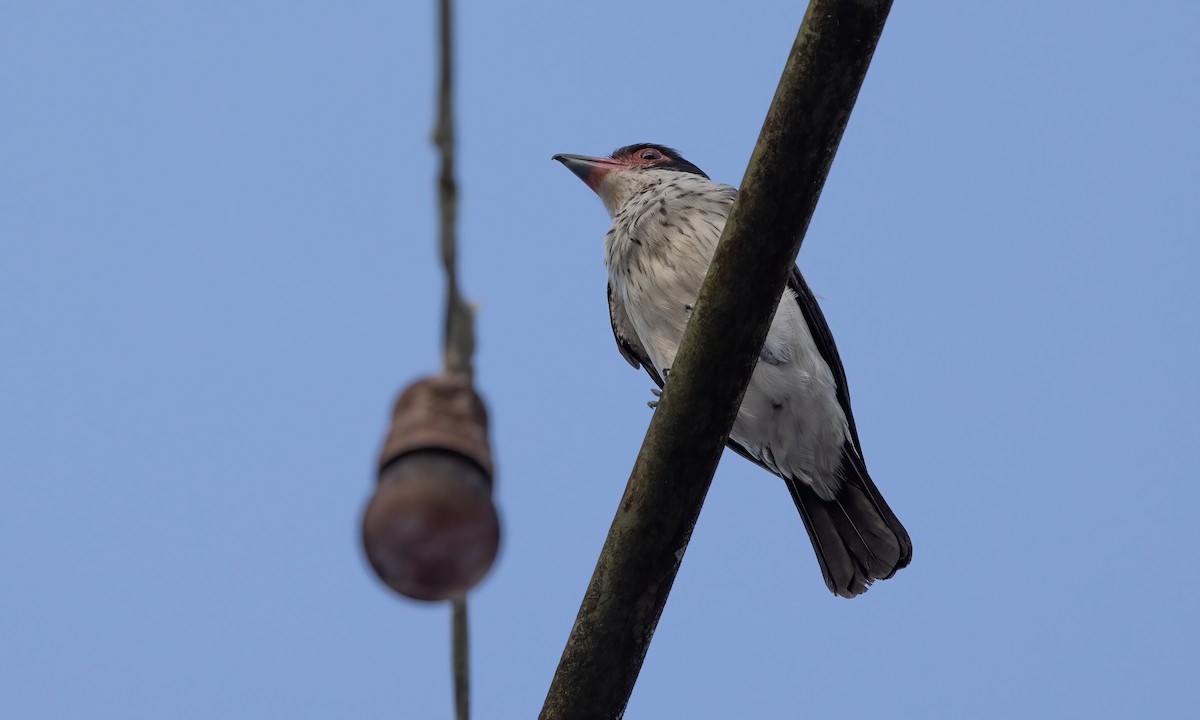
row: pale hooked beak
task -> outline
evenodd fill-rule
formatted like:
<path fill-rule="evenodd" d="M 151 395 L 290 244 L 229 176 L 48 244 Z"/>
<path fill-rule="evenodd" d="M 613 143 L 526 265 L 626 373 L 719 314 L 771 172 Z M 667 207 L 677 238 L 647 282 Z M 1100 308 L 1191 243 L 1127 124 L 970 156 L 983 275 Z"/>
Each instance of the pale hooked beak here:
<path fill-rule="evenodd" d="M 570 154 L 555 154 L 552 159 L 560 162 L 587 184 L 593 191 L 598 192 L 601 181 L 611 172 L 624 168 L 625 164 L 611 158 L 601 158 Z"/>

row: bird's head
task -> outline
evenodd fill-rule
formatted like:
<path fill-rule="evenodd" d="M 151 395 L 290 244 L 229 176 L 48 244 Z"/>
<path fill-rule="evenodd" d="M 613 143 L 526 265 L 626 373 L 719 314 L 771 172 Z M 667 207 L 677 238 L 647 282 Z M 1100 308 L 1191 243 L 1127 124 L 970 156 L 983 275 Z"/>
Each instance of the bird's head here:
<path fill-rule="evenodd" d="M 554 155 L 553 159 L 562 163 L 588 185 L 600 197 L 611 214 L 615 214 L 625 201 L 641 187 L 663 173 L 678 172 L 693 174 L 708 179 L 706 174 L 671 148 L 656 144 L 642 143 L 619 148 L 609 157 L 595 157 L 567 154 Z"/>

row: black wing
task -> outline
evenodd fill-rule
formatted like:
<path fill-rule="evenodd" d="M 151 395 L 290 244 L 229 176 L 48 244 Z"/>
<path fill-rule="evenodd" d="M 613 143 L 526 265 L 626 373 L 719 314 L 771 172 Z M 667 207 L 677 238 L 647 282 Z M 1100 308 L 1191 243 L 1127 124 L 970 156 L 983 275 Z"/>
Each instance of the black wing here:
<path fill-rule="evenodd" d="M 661 389 L 664 385 L 662 378 L 649 359 L 648 354 L 639 339 L 623 307 L 614 300 L 611 284 L 608 284 L 608 302 L 613 332 L 620 352 L 633 368 L 644 367 L 650 376 Z"/>
<path fill-rule="evenodd" d="M 845 414 L 854 447 L 843 446 L 841 473 L 844 483 L 834 499 L 826 500 L 797 478 L 783 477 L 803 519 L 827 585 L 834 593 L 843 597 L 853 597 L 864 592 L 874 580 L 890 578 L 899 569 L 909 565 L 912 553 L 912 544 L 907 532 L 885 501 L 867 472 L 850 405 L 849 393 L 844 369 L 828 324 L 811 290 L 797 267 L 793 268 L 787 284 L 794 294 L 819 353 L 830 369 L 836 384 L 836 397 Z M 731 438 L 727 445 L 740 455 L 770 471 L 764 464 Z"/>
<path fill-rule="evenodd" d="M 836 397 L 846 417 L 856 449 L 861 453 L 861 447 L 851 409 L 848 387 L 844 369 L 828 324 L 816 299 L 797 266 L 793 266 L 788 282 L 788 287 L 795 292 L 797 301 L 819 353 L 829 368 L 836 384 Z"/>
<path fill-rule="evenodd" d="M 795 294 L 804 319 L 808 326 L 819 354 L 829 367 L 836 385 L 836 397 L 846 416 L 856 450 L 861 458 L 861 448 L 851 410 L 846 378 L 844 369 L 829 327 L 816 299 L 797 266 L 793 266 L 787 285 Z M 743 457 L 771 472 L 774 472 L 731 438 L 728 443 L 730 448 Z M 623 347 L 622 353 L 629 357 Z M 612 306 L 610 289 L 610 310 Z"/>

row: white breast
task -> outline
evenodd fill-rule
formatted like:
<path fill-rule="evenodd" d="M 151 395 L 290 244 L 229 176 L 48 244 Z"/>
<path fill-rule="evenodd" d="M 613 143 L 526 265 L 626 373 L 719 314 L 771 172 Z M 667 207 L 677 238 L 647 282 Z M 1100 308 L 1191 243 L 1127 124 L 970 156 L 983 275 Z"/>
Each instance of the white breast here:
<path fill-rule="evenodd" d="M 623 305 L 633 327 L 657 371 L 671 367 L 690 312 L 721 233 L 735 190 L 689 173 L 659 172 L 642 187 L 635 190 L 614 215 L 613 226 L 606 238 L 606 262 L 615 300 Z M 802 480 L 827 500 L 833 497 L 842 480 L 838 475 L 843 444 L 850 437 L 846 417 L 836 398 L 836 385 L 830 369 L 819 354 L 793 293 L 789 288 L 781 300 L 730 436 L 773 471 Z"/>

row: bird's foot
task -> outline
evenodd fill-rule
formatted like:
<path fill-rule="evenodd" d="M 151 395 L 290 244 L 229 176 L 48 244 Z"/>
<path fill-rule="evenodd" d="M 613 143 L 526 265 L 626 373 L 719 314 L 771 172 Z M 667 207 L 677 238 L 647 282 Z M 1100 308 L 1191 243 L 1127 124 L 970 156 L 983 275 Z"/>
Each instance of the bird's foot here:
<path fill-rule="evenodd" d="M 659 398 L 661 398 L 662 393 L 662 389 L 652 389 L 651 391 L 656 399 L 647 402 L 648 407 L 655 410 L 659 404 Z M 670 368 L 663 368 L 661 373 L 665 384 L 666 380 L 669 378 L 670 372 Z"/>

